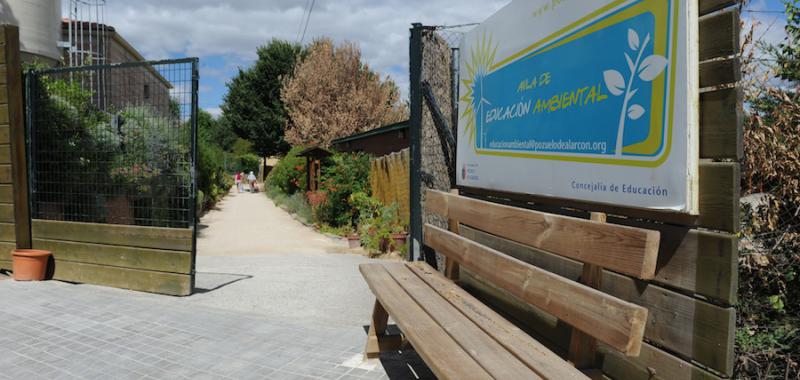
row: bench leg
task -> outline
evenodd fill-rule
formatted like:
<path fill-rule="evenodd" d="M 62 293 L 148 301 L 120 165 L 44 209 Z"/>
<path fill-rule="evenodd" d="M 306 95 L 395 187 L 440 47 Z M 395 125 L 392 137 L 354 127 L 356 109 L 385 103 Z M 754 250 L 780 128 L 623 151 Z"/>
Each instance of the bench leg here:
<path fill-rule="evenodd" d="M 398 335 L 389 336 L 385 335 L 389 315 L 377 299 L 374 305 L 372 317 L 365 349 L 365 356 L 368 358 L 377 358 L 381 352 L 399 348 L 402 343 L 402 337 Z"/>

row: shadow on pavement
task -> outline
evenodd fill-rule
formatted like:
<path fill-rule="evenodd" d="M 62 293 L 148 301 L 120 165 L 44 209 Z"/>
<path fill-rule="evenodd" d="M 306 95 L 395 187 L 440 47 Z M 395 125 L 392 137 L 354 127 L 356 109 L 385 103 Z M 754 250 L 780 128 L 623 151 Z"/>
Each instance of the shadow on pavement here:
<path fill-rule="evenodd" d="M 437 379 L 436 377 L 413 349 L 403 350 L 381 353 L 380 357 L 380 361 L 385 371 L 388 378 L 392 380 L 414 380 L 418 379 L 425 380 L 433 380 Z"/>
<path fill-rule="evenodd" d="M 195 276 L 195 283 L 194 294 L 201 294 L 211 292 L 240 281 L 253 278 L 251 275 L 235 274 L 225 273 L 201 272 L 197 272 Z"/>
<path fill-rule="evenodd" d="M 400 350 L 384 352 L 381 353 L 379 359 L 384 370 L 388 378 L 392 380 L 436 380 L 437 378 L 421 358 L 411 346 Z M 386 335 L 398 335 L 401 333 L 399 329 L 396 325 L 387 325 Z M 365 343 L 369 329 L 369 325 L 362 326 L 365 332 Z"/>

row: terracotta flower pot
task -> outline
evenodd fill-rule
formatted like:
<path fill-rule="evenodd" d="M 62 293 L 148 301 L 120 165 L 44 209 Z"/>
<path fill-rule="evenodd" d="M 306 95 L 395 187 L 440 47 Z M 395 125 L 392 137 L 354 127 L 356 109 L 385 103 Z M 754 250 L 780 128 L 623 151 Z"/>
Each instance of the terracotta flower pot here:
<path fill-rule="evenodd" d="M 392 233 L 391 236 L 393 249 L 398 250 L 398 249 L 406 244 L 408 234 L 406 233 Z"/>
<path fill-rule="evenodd" d="M 348 241 L 348 245 L 350 249 L 361 247 L 360 235 L 356 234 L 352 234 L 347 237 Z"/>
<path fill-rule="evenodd" d="M 51 252 L 46 250 L 26 249 L 17 249 L 12 252 L 13 261 L 12 265 L 13 271 L 13 278 L 17 281 L 40 281 L 45 279 L 47 267 Z"/>

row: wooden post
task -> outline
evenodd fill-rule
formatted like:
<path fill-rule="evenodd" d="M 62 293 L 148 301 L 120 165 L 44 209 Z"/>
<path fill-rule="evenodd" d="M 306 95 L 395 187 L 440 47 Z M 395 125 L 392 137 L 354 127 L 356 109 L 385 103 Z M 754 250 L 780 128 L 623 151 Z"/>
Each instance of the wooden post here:
<path fill-rule="evenodd" d="M 2 159 L 4 165 L 10 157 L 11 179 L 13 191 L 15 238 L 17 248 L 31 248 L 30 214 L 28 196 L 28 182 L 23 101 L 24 97 L 21 59 L 20 54 L 19 27 L 3 24 L 0 36 L 0 48 L 4 57 L 4 62 L 0 63 L 0 75 L 4 75 L 0 80 L 4 86 L 0 86 L 0 91 L 5 91 L 0 107 L 5 109 L 6 120 L 0 121 L 0 130 L 4 129 L 6 122 L 8 129 L 8 139 L 0 138 L 0 144 L 9 144 L 10 156 Z"/>
<path fill-rule="evenodd" d="M 577 369 L 592 369 L 596 368 L 596 356 L 597 344 L 595 339 L 588 335 L 577 329 L 573 328 L 571 338 L 569 349 L 569 359 Z M 584 262 L 580 282 L 592 288 L 599 289 L 602 283 L 602 274 L 603 268 L 599 266 L 585 263 Z M 591 221 L 606 223 L 606 214 L 598 212 L 591 212 Z"/>
<path fill-rule="evenodd" d="M 311 158 L 307 156 L 306 159 L 306 176 L 307 178 L 306 191 L 310 191 L 311 190 L 312 172 L 312 162 Z"/>
<path fill-rule="evenodd" d="M 315 160 L 315 180 L 314 191 L 315 191 L 319 190 L 319 184 L 321 176 L 321 158 L 320 160 L 319 158 Z"/>
<path fill-rule="evenodd" d="M 459 279 L 459 263 L 446 257 L 445 262 L 445 273 L 446 277 L 454 281 Z M 457 219 L 451 219 L 448 219 L 448 223 L 449 231 L 458 234 L 460 233 L 459 222 Z M 451 189 L 451 193 L 456 195 L 460 194 L 458 189 Z"/>
<path fill-rule="evenodd" d="M 380 353 L 401 347 L 402 343 L 402 337 L 398 335 L 389 336 L 385 335 L 389 315 L 385 309 L 381 304 L 379 300 L 376 299 L 374 307 L 365 350 L 365 355 L 367 359 L 378 358 Z"/>

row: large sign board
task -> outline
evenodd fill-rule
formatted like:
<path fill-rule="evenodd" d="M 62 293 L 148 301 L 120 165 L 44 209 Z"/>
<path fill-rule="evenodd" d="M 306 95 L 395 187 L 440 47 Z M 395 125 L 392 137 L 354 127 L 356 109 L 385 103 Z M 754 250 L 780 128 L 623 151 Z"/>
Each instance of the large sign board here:
<path fill-rule="evenodd" d="M 697 46 L 697 1 L 691 0 L 515 0 L 465 35 L 460 48 L 459 118 L 457 161 L 458 184 L 464 186 L 688 213 L 697 213 L 698 101 Z"/>

